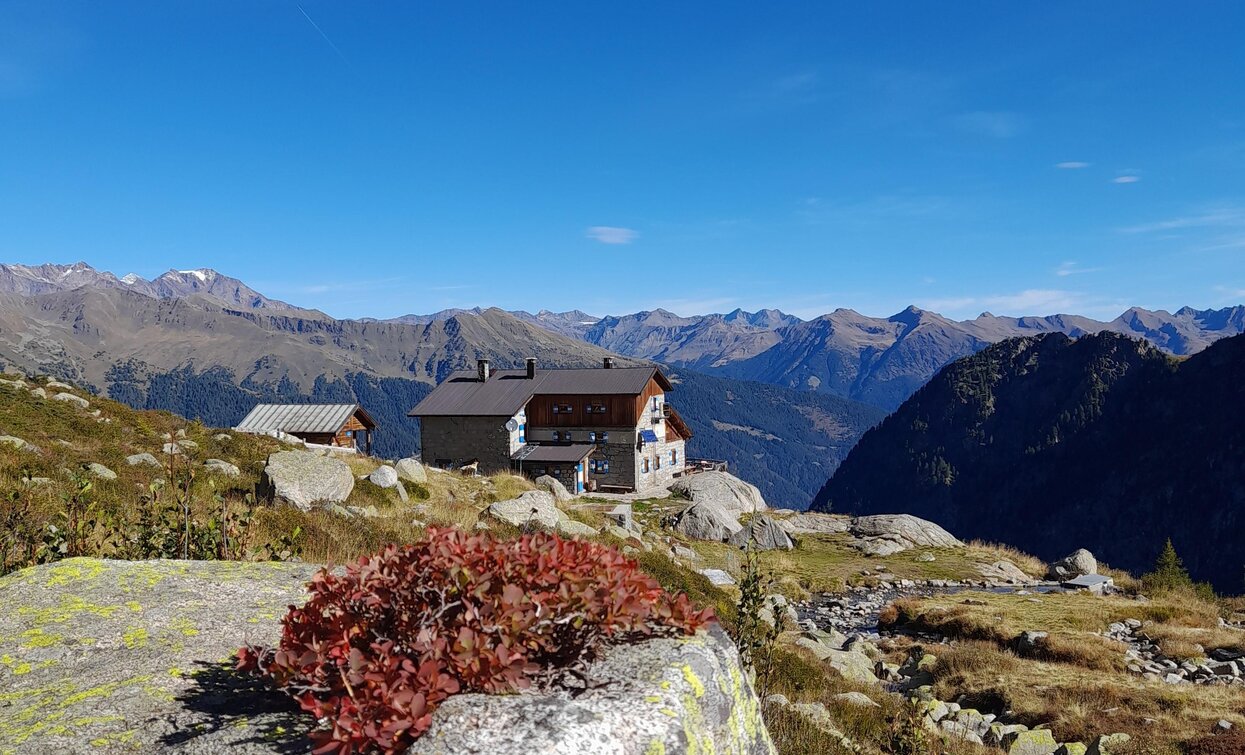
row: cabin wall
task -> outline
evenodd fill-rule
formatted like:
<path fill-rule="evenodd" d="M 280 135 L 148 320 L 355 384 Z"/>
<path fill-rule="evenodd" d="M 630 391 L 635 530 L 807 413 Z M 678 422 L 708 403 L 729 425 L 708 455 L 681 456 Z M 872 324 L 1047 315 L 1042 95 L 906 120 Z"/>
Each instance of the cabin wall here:
<path fill-rule="evenodd" d="M 503 416 L 481 417 L 450 417 L 426 416 L 420 418 L 422 459 L 424 463 L 436 466 L 462 466 L 477 457 L 480 461 L 479 472 L 486 473 L 509 471 L 513 443 L 517 440 L 517 434 L 507 430 L 505 424 L 512 417 Z"/>

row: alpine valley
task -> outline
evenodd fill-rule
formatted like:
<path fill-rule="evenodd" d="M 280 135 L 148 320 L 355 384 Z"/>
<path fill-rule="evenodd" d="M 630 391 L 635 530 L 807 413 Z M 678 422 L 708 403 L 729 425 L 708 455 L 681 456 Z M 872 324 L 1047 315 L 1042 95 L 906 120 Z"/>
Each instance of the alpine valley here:
<path fill-rule="evenodd" d="M 1143 338 L 1168 355 L 1193 355 L 1220 338 L 1245 332 L 1245 307 L 1170 312 L 1131 309 L 1109 323 L 1073 315 L 1014 318 L 986 314 L 961 322 L 912 307 L 888 318 L 874 318 L 843 309 L 806 321 L 777 310 L 680 317 L 661 309 L 599 318 L 577 310 L 563 313 L 464 309 L 386 319 L 341 319 L 270 298 L 240 281 L 210 269 L 172 270 L 150 281 L 133 274 L 119 277 L 81 262 L 71 265 L 0 265 L 0 359 L 22 369 L 62 377 L 139 408 L 165 409 L 221 427 L 234 424 L 256 403 L 267 400 L 356 400 L 378 419 L 377 452 L 397 458 L 418 448 L 418 425 L 404 415 L 445 375 L 487 357 L 500 367 L 519 366 L 528 355 L 549 366 L 593 366 L 609 355 L 620 355 L 623 363 L 656 362 L 669 367 L 678 383 L 677 405 L 694 432 L 689 454 L 725 460 L 777 505 L 804 509 L 864 432 L 897 407 L 948 364 L 1008 338 L 1055 332 L 1074 337 L 1105 331 Z"/>

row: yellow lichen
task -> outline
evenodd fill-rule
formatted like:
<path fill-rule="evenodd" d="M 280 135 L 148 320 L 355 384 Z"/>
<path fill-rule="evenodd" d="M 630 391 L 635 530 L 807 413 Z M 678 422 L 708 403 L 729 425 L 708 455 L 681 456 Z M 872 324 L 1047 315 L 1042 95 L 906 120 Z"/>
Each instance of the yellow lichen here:
<path fill-rule="evenodd" d="M 692 669 L 690 665 L 684 664 L 681 669 L 684 679 L 691 687 L 696 698 L 700 698 L 704 696 L 705 692 L 705 688 L 703 684 Z"/>
<path fill-rule="evenodd" d="M 149 636 L 147 628 L 139 626 L 130 626 L 125 632 L 122 637 L 123 642 L 128 649 L 133 649 L 146 646 L 148 642 Z"/>
<path fill-rule="evenodd" d="M 58 635 L 45 633 L 41 628 L 33 628 L 22 633 L 21 637 L 23 638 L 21 645 L 23 649 L 46 648 L 57 644 L 62 641 L 62 637 Z"/>

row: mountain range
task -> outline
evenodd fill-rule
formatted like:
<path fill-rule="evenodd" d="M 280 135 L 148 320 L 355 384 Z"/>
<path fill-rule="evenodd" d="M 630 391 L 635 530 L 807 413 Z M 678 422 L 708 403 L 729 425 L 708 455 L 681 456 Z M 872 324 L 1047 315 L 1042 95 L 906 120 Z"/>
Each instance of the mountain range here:
<path fill-rule="evenodd" d="M 862 514 L 904 512 L 931 520 L 965 537 L 1020 544 L 1049 561 L 1084 546 L 1111 565 L 1140 573 L 1152 564 L 1169 536 L 1194 577 L 1239 593 L 1245 566 L 1245 414 L 1245 335 L 1222 339 L 1189 358 L 1176 359 L 1148 343 L 1108 332 L 1073 340 L 1061 333 L 1007 340 L 948 366 L 883 422 L 865 434 L 814 500 L 816 510 Z"/>
<path fill-rule="evenodd" d="M 0 265 L 0 359 L 78 382 L 139 407 L 167 409 L 217 424 L 231 424 L 258 400 L 360 400 L 383 421 L 378 452 L 393 456 L 417 448 L 418 430 L 404 413 L 450 371 L 471 366 L 476 358 L 490 358 L 499 366 L 520 366 L 532 354 L 549 366 L 590 366 L 609 355 L 667 365 L 683 374 L 689 390 L 707 386 L 758 402 L 749 416 L 738 418 L 728 402 L 695 401 L 695 412 L 684 415 L 697 431 L 691 453 L 724 459 L 766 481 L 760 487 L 781 505 L 804 508 L 862 432 L 898 406 L 947 364 L 1009 337 L 1056 332 L 1074 337 L 1104 331 L 1138 335 L 1173 355 L 1192 355 L 1222 337 L 1245 331 L 1245 307 L 1168 312 L 1131 309 L 1109 323 L 1073 315 L 1015 318 L 984 315 L 962 322 L 912 307 L 888 318 L 872 318 L 844 308 L 807 321 L 774 309 L 681 317 L 662 309 L 601 318 L 579 311 L 533 313 L 474 308 L 392 318 L 341 319 L 266 297 L 241 281 L 211 269 L 171 270 L 149 281 L 133 274 L 119 278 L 81 262 L 71 265 Z"/>
<path fill-rule="evenodd" d="M 557 318 L 546 312 L 522 317 L 497 309 L 456 311 L 422 319 L 341 320 L 267 299 L 237 281 L 209 270 L 167 273 L 154 281 L 129 283 L 80 263 L 68 266 L 0 266 L 0 359 L 29 372 L 40 372 L 67 379 L 140 408 L 165 409 L 215 425 L 233 425 L 258 401 L 360 401 L 381 424 L 375 447 L 382 456 L 397 457 L 418 450 L 418 425 L 405 414 L 451 371 L 473 367 L 477 358 L 490 358 L 497 367 L 520 367 L 533 354 L 548 367 L 593 367 L 615 353 L 533 322 Z M 881 419 L 885 412 L 850 400 L 678 370 L 681 393 L 675 402 L 695 432 L 689 454 L 726 460 L 742 476 L 756 481 L 770 501 L 802 508 L 864 430 Z M 639 364 L 640 360 L 621 357 L 619 364 Z M 799 472 L 782 472 L 787 464 L 798 465 Z"/>

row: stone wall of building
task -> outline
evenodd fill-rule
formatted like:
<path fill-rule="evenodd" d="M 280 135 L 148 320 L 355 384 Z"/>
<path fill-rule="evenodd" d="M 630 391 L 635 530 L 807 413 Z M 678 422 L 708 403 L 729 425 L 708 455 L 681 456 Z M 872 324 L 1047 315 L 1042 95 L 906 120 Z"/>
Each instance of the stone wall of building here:
<path fill-rule="evenodd" d="M 429 416 L 421 418 L 421 445 L 423 462 L 435 466 L 462 465 L 477 457 L 480 461 L 479 471 L 484 474 L 509 470 L 512 447 L 517 441 L 517 434 L 507 430 L 505 426 L 510 417 L 437 417 Z"/>

